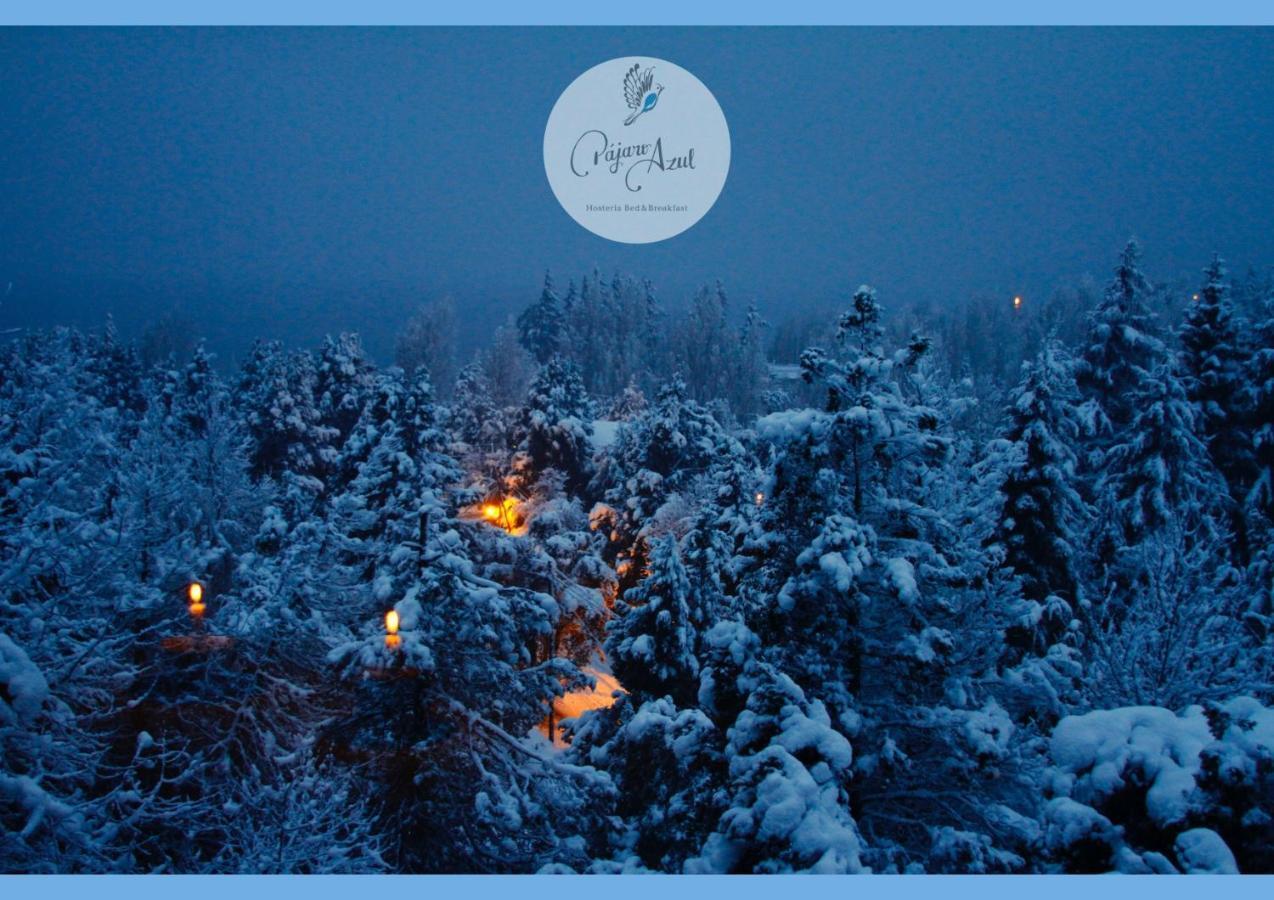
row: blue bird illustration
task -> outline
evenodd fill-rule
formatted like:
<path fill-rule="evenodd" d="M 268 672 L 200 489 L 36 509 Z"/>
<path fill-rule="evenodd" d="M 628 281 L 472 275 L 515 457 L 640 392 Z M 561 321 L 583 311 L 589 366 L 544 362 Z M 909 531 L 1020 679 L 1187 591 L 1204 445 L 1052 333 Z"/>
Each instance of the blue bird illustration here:
<path fill-rule="evenodd" d="M 632 111 L 624 122 L 625 126 L 630 125 L 641 115 L 654 109 L 663 89 L 662 85 L 653 83 L 653 66 L 642 71 L 637 63 L 627 73 L 624 80 L 624 95 L 628 106 Z"/>

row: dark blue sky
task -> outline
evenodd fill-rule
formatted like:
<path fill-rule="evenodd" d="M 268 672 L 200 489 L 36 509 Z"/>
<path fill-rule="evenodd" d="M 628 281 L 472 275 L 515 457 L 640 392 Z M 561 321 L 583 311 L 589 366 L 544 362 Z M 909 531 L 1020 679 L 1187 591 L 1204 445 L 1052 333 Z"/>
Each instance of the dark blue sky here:
<path fill-rule="evenodd" d="M 564 279 L 593 265 L 652 278 L 666 303 L 677 304 L 699 283 L 720 277 L 740 303 L 756 298 L 773 320 L 800 306 L 823 305 L 864 280 L 877 284 L 887 305 L 1050 290 L 1089 275 L 1103 281 L 1123 240 L 1138 235 L 1152 276 L 1193 276 L 1216 248 L 1238 269 L 1274 263 L 1274 31 L 1267 29 L 520 29 L 0 30 L 0 294 L 0 328 L 64 322 L 94 326 L 111 310 L 127 334 L 172 305 L 181 305 L 225 356 L 257 334 L 309 343 L 331 329 L 358 328 L 382 359 L 405 312 L 418 300 L 449 293 L 458 300 L 471 333 L 534 297 L 544 267 Z M 732 128 L 733 165 L 720 201 L 697 226 L 668 242 L 638 247 L 609 243 L 581 229 L 558 207 L 544 176 L 541 147 L 547 115 L 562 88 L 595 63 L 625 54 L 664 57 L 694 72 L 716 95 Z"/>

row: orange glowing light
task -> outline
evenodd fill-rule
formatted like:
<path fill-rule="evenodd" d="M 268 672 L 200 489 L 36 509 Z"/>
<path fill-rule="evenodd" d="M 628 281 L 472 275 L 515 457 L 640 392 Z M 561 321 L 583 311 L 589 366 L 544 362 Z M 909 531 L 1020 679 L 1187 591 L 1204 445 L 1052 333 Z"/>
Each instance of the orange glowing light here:
<path fill-rule="evenodd" d="M 514 497 L 506 497 L 501 499 L 496 503 L 488 503 L 483 505 L 482 512 L 484 519 L 510 533 L 514 533 L 519 524 L 517 512 L 518 502 Z"/>
<path fill-rule="evenodd" d="M 1022 300 L 1021 296 L 1014 296 L 1013 303 L 1014 309 L 1020 309 L 1022 304 Z"/>
<path fill-rule="evenodd" d="M 393 650 L 397 650 L 401 644 L 401 638 L 398 634 L 399 624 L 399 616 L 396 610 L 391 609 L 386 613 L 385 620 L 385 626 L 387 633 L 385 637 L 385 644 L 388 649 Z"/>
<path fill-rule="evenodd" d="M 193 582 L 188 586 L 187 593 L 189 603 L 188 610 L 193 617 L 198 618 L 206 611 L 206 606 L 203 602 L 203 588 L 200 582 Z"/>

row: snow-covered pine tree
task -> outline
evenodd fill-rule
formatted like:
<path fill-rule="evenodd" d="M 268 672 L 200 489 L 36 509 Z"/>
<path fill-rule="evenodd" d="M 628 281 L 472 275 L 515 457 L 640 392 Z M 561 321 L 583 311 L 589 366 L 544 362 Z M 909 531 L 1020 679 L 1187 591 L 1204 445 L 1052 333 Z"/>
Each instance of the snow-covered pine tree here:
<path fill-rule="evenodd" d="M 733 387 L 730 382 L 735 370 L 729 362 L 734 354 L 736 336 L 730 328 L 728 318 L 728 301 L 724 286 L 720 281 L 712 286 L 705 285 L 697 292 L 685 317 L 676 327 L 671 337 L 675 364 L 685 382 L 688 395 L 701 403 L 729 395 Z"/>
<path fill-rule="evenodd" d="M 395 342 L 394 359 L 396 365 L 409 374 L 422 367 L 427 368 L 440 391 L 450 387 L 454 376 L 458 342 L 457 325 L 457 314 L 454 301 L 448 296 L 419 307 L 403 326 Z"/>
<path fill-rule="evenodd" d="M 697 698 L 680 708 L 670 696 L 657 697 L 638 688 L 627 693 L 612 707 L 586 713 L 574 730 L 571 754 L 606 771 L 618 788 L 614 808 L 624 826 L 612 838 L 610 859 L 596 859 L 590 870 L 603 872 L 651 870 L 694 873 L 851 872 L 860 870 L 860 839 L 848 809 L 847 786 L 853 757 L 848 741 L 834 730 L 823 704 L 808 700 L 796 684 L 763 660 L 758 639 L 739 620 L 723 620 L 701 637 L 706 666 L 700 673 Z M 640 667 L 646 659 L 633 658 L 629 667 Z"/>
<path fill-rule="evenodd" d="M 649 408 L 649 402 L 635 379 L 630 379 L 629 383 L 611 405 L 606 416 L 610 421 L 627 422 L 632 420 Z"/>
<path fill-rule="evenodd" d="M 461 479 L 458 463 L 447 453 L 447 436 L 439 426 L 428 374 L 421 368 L 409 382 L 400 370 L 394 369 L 378 378 L 376 401 L 368 405 L 358 425 L 351 432 L 350 450 L 363 460 L 350 459 L 355 475 L 331 504 L 332 554 L 339 570 L 331 576 L 343 589 L 334 600 L 347 625 L 375 618 L 411 589 L 425 564 L 425 549 L 432 531 L 454 513 L 449 488 Z"/>
<path fill-rule="evenodd" d="M 613 670 L 628 690 L 655 697 L 670 696 L 678 706 L 685 707 L 696 695 L 699 666 L 694 650 L 697 643 L 689 605 L 690 585 L 675 538 L 666 536 L 654 541 L 647 574 L 636 586 L 628 591 L 617 607 L 606 646 Z"/>
<path fill-rule="evenodd" d="M 294 518 L 309 515 L 322 492 L 326 461 L 333 457 L 336 432 L 323 424 L 315 399 L 316 374 L 312 355 L 303 352 L 285 353 L 277 342 L 257 342 L 245 364 L 236 393 L 236 403 L 246 424 L 250 440 L 250 471 L 255 480 L 269 476 L 279 482 L 291 499 L 287 504 L 288 515 Z"/>
<path fill-rule="evenodd" d="M 719 752 L 726 766 L 723 788 L 697 802 L 718 815 L 710 834 L 701 842 L 697 853 L 682 864 L 689 873 L 777 873 L 804 872 L 842 874 L 863 871 L 863 842 L 852 814 L 848 789 L 854 756 L 849 740 L 834 726 L 823 703 L 810 699 L 793 680 L 760 659 L 755 638 L 740 622 L 723 620 L 705 636 L 705 661 L 711 664 L 701 680 L 700 701 L 706 713 L 725 732 L 725 743 Z"/>
<path fill-rule="evenodd" d="M 1261 303 L 1261 315 L 1253 332 L 1253 345 L 1245 369 L 1249 399 L 1247 427 L 1253 455 L 1253 484 L 1242 501 L 1252 558 L 1245 574 L 1251 602 L 1246 616 L 1253 639 L 1263 645 L 1269 644 L 1268 635 L 1274 632 L 1274 290 Z"/>
<path fill-rule="evenodd" d="M 682 549 L 690 590 L 688 600 L 690 619 L 696 639 L 718 622 L 738 612 L 735 595 L 740 575 L 740 568 L 736 555 L 747 527 L 741 517 L 735 517 L 733 508 L 724 512 L 716 507 L 709 507 L 696 516 L 690 529 L 682 540 Z"/>
<path fill-rule="evenodd" d="M 1096 478 L 1099 501 L 1115 511 L 1115 521 L 1106 523 L 1120 529 L 1114 544 L 1131 545 L 1172 518 L 1178 518 L 1186 533 L 1217 528 L 1217 514 L 1224 509 L 1225 486 L 1197 432 L 1196 411 L 1187 398 L 1180 380 L 1167 363 L 1143 374 L 1136 393 L 1129 399 L 1137 409 L 1126 430 L 1116 434 L 1103 455 L 1103 469 Z"/>
<path fill-rule="evenodd" d="M 677 375 L 659 390 L 655 403 L 620 430 L 619 439 L 604 459 L 591 488 L 603 500 L 593 511 L 594 526 L 608 533 L 608 557 L 616 566 L 622 591 L 634 583 L 644 569 L 648 550 L 645 538 L 663 508 L 671 518 L 677 517 L 679 500 L 703 489 L 701 500 L 718 507 L 722 501 L 714 495 L 714 484 L 737 488 L 739 479 L 730 480 L 723 473 L 747 459 L 746 451 L 701 404 L 689 399 L 685 382 Z M 683 508 L 681 517 L 688 520 L 693 514 Z M 686 521 L 676 527 L 680 533 L 690 524 Z"/>
<path fill-rule="evenodd" d="M 336 466 L 339 452 L 350 431 L 359 419 L 373 381 L 372 368 L 366 360 L 359 336 L 354 333 L 342 333 L 336 338 L 326 337 L 315 361 L 313 391 L 314 403 L 319 415 L 319 424 L 329 435 L 328 445 L 323 447 L 319 453 L 325 475 L 329 477 Z"/>
<path fill-rule="evenodd" d="M 537 301 L 527 308 L 518 316 L 517 323 L 520 343 L 540 365 L 548 363 L 552 357 L 563 349 L 563 319 L 562 302 L 554 290 L 551 274 L 546 271 L 542 291 Z"/>
<path fill-rule="evenodd" d="M 768 326 L 754 303 L 747 308 L 729 356 L 729 378 L 728 389 L 719 396 L 729 401 L 732 409 L 738 415 L 750 414 L 758 408 L 769 376 L 765 345 L 765 337 Z"/>
<path fill-rule="evenodd" d="M 385 858 L 396 872 L 526 872 L 554 863 L 583 867 L 606 831 L 597 816 L 610 785 L 591 768 L 572 766 L 524 737 L 547 716 L 550 702 L 564 689 L 584 683 L 572 663 L 561 659 L 536 661 L 534 648 L 556 625 L 560 609 L 550 596 L 521 588 L 507 588 L 480 575 L 472 555 L 481 548 L 476 525 L 447 520 L 432 533 L 419 570 L 392 605 L 399 618 L 399 646 L 386 648 L 378 616 L 358 629 L 353 639 L 331 651 L 357 689 L 353 711 L 333 727 L 328 737 L 345 755 L 361 761 L 375 793 L 379 827 L 389 842 Z"/>
<path fill-rule="evenodd" d="M 1212 691 L 1249 669 L 1241 622 L 1245 607 L 1238 592 L 1238 572 L 1228 563 L 1226 517 L 1229 506 L 1225 480 L 1214 466 L 1197 431 L 1197 407 L 1191 404 L 1174 372 L 1165 363 L 1151 373 L 1134 399 L 1139 409 L 1126 431 L 1107 448 L 1096 488 L 1101 516 L 1093 547 L 1099 562 L 1091 603 L 1085 608 L 1090 691 L 1101 704 L 1161 703 L 1174 706 L 1216 697 Z"/>
<path fill-rule="evenodd" d="M 90 339 L 88 350 L 89 357 L 86 370 L 92 381 L 98 388 L 98 399 L 105 406 L 137 415 L 144 409 L 145 400 L 142 394 L 141 366 L 135 346 L 120 340 L 112 317 L 108 315 L 106 324 L 100 337 L 96 339 Z"/>
<path fill-rule="evenodd" d="M 1128 428 L 1138 408 L 1134 399 L 1152 373 L 1165 359 L 1166 347 L 1156 334 L 1155 318 L 1145 301 L 1152 288 L 1140 268 L 1140 248 L 1135 240 L 1130 240 L 1122 252 L 1112 280 L 1097 307 L 1089 316 L 1088 332 L 1076 372 L 1077 382 L 1085 401 L 1086 425 L 1092 435 L 1110 433 L 1106 438 L 1096 438 L 1100 448 L 1113 436 Z"/>
<path fill-rule="evenodd" d="M 449 419 L 454 438 L 463 444 L 462 454 L 491 452 L 499 448 L 504 437 L 500 412 L 491 395 L 490 387 L 480 365 L 475 363 L 464 367 L 457 377 Z"/>
<path fill-rule="evenodd" d="M 578 496 L 584 492 L 592 475 L 592 406 L 576 365 L 558 354 L 542 367 L 532 384 L 520 417 L 518 449 L 513 466 L 524 489 L 530 490 L 536 481 L 552 468 L 564 476 L 566 491 Z"/>
<path fill-rule="evenodd" d="M 761 514 L 763 564 L 744 582 L 749 618 L 774 664 L 809 696 L 826 705 L 832 727 L 854 742 L 855 758 L 850 811 L 861 828 L 874 837 L 863 858 L 876 868 L 903 868 L 928 856 L 943 826 L 996 842 L 1009 839 L 996 822 L 996 807 L 1007 798 L 999 774 L 1013 762 L 1013 723 L 978 678 L 999 657 L 994 604 L 981 585 L 986 566 L 975 544 L 952 521 L 964 512 L 934 506 L 954 495 L 946 485 L 951 443 L 940 412 L 928 405 L 915 372 L 929 344 L 918 338 L 893 355 L 885 355 L 876 292 L 860 287 L 840 321 L 838 354 L 812 349 L 801 357 L 806 379 L 825 389 L 824 409 L 773 414 L 757 421 L 757 436 L 770 443 L 769 484 Z M 966 799 L 944 807 L 938 799 L 952 792 Z"/>
<path fill-rule="evenodd" d="M 92 719 L 128 682 L 130 667 L 112 597 L 102 580 L 110 577 L 112 533 L 106 525 L 116 488 L 112 475 L 117 459 L 117 411 L 99 400 L 107 390 L 81 336 L 67 330 L 25 337 L 0 350 L 0 497 L 0 869 L 6 872 L 101 871 L 115 865 L 109 821 L 109 800 L 96 790 L 95 771 L 103 746 Z"/>
<path fill-rule="evenodd" d="M 1254 461 L 1253 485 L 1245 499 L 1246 503 L 1267 521 L 1274 521 L 1274 291 L 1262 302 L 1260 319 L 1254 330 L 1254 344 L 1247 367 L 1249 422 Z"/>
<path fill-rule="evenodd" d="M 1024 364 L 1022 380 L 1010 395 L 1008 427 L 1002 439 L 994 443 L 984 464 L 984 478 L 994 486 L 994 521 L 988 541 L 1001 564 L 1020 580 L 1022 595 L 1028 606 L 1009 629 L 1006 640 L 1019 652 L 1043 652 L 1063 635 L 1070 623 L 1079 593 L 1080 572 L 1077 563 L 1088 526 L 1089 510 L 1080 495 L 1075 448 L 1081 429 L 1073 371 L 1074 363 L 1059 342 L 1049 340 L 1032 363 Z"/>
<path fill-rule="evenodd" d="M 1226 270 L 1220 256 L 1215 256 L 1204 272 L 1205 282 L 1197 294 L 1198 299 L 1189 305 L 1179 335 L 1182 346 L 1180 357 L 1181 378 L 1188 399 L 1198 408 L 1200 429 L 1214 463 L 1230 484 L 1232 496 L 1242 497 L 1251 481 L 1251 444 L 1244 429 L 1246 395 L 1243 368 L 1244 353 L 1239 334 L 1239 324 L 1234 321 Z"/>

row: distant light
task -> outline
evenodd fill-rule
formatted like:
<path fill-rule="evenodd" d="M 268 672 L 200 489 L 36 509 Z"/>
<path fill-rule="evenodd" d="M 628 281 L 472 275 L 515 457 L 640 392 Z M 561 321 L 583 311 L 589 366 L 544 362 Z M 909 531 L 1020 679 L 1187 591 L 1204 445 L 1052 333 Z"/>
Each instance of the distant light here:
<path fill-rule="evenodd" d="M 1192 295 L 1192 300 L 1197 301 L 1200 299 L 1200 294 L 1196 293 Z"/>
<path fill-rule="evenodd" d="M 1013 305 L 1014 309 L 1020 309 L 1022 305 L 1022 296 L 1014 296 L 1013 301 Z"/>
<path fill-rule="evenodd" d="M 763 504 L 765 500 L 765 495 L 761 492 L 757 492 L 754 497 L 755 503 L 759 506 Z"/>

